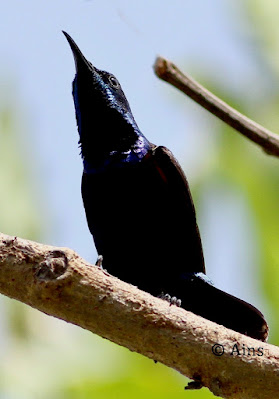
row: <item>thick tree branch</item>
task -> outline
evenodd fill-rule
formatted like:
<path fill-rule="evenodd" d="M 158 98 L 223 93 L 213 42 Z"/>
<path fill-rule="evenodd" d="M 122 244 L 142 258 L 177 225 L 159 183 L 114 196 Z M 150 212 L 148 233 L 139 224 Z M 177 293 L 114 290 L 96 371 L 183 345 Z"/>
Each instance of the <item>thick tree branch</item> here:
<path fill-rule="evenodd" d="M 180 90 L 203 107 L 216 116 L 248 138 L 259 145 L 269 154 L 279 157 L 279 136 L 246 117 L 224 102 L 210 92 L 194 80 L 188 75 L 184 74 L 171 62 L 161 57 L 158 57 L 155 62 L 154 68 L 155 72 L 158 77 L 174 86 Z"/>
<path fill-rule="evenodd" d="M 86 262 L 70 249 L 58 248 L 0 234 L 0 292 L 27 304 L 45 313 L 82 327 L 129 349 L 161 362 L 188 377 L 199 381 L 217 395 L 226 398 L 257 399 L 269 399 L 278 395 L 279 389 L 279 348 L 239 334 L 202 318 L 139 290 L 135 287 L 119 280 L 101 269 Z M 213 348 L 216 354 L 220 354 L 222 347 L 213 346 L 217 344 L 224 346 L 224 354 L 220 356 L 213 355 Z"/>

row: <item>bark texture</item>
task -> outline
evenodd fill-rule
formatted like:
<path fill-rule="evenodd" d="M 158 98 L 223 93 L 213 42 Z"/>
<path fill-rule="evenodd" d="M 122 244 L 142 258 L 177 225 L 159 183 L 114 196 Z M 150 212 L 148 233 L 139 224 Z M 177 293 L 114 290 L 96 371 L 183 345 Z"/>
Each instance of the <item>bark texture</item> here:
<path fill-rule="evenodd" d="M 279 387 L 279 349 L 275 346 L 252 339 L 218 325 L 152 296 L 110 275 L 98 267 L 89 264 L 70 249 L 53 247 L 5 235 L 0 233 L 0 293 L 25 303 L 45 313 L 77 325 L 127 348 L 159 361 L 207 387 L 216 395 L 224 398 L 245 399 L 267 399 L 278 397 Z"/>

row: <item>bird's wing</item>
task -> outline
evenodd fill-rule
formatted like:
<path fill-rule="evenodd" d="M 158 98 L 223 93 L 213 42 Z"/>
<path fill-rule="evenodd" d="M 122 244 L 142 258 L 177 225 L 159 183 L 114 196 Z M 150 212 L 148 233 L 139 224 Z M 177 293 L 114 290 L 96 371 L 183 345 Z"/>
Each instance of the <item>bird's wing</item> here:
<path fill-rule="evenodd" d="M 196 214 L 189 186 L 185 175 L 178 162 L 173 155 L 172 152 L 165 147 L 161 146 L 154 146 L 152 152 L 152 162 L 155 164 L 157 171 L 166 185 L 170 194 L 171 200 L 171 205 L 176 213 L 176 211 L 178 212 L 177 218 L 181 221 L 181 225 L 182 235 L 185 236 L 188 243 L 192 248 L 195 260 L 196 270 L 191 270 L 194 272 L 201 272 L 205 273 L 204 259 L 200 235 L 196 220 Z"/>

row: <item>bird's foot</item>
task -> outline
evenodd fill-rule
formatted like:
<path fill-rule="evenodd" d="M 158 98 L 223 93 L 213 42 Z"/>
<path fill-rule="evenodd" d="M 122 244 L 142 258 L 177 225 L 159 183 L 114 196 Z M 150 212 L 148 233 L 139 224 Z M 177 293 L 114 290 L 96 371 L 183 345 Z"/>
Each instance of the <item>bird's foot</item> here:
<path fill-rule="evenodd" d="M 158 298 L 160 298 L 169 302 L 171 306 L 172 305 L 175 305 L 179 307 L 181 306 L 181 300 L 174 296 L 172 298 L 169 294 L 165 294 L 162 292 L 159 296 L 158 294 Z"/>
<path fill-rule="evenodd" d="M 95 265 L 104 271 L 105 271 L 107 270 L 103 269 L 102 262 L 103 264 L 103 257 L 102 255 L 98 255 Z"/>

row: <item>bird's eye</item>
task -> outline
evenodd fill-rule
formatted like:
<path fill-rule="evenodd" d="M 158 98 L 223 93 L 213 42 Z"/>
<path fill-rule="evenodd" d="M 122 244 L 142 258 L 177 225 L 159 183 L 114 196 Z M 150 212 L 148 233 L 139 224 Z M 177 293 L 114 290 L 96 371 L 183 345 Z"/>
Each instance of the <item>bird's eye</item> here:
<path fill-rule="evenodd" d="M 119 84 L 117 80 L 114 76 L 110 76 L 109 79 L 109 81 L 112 86 L 112 87 L 117 88 L 119 87 Z"/>

